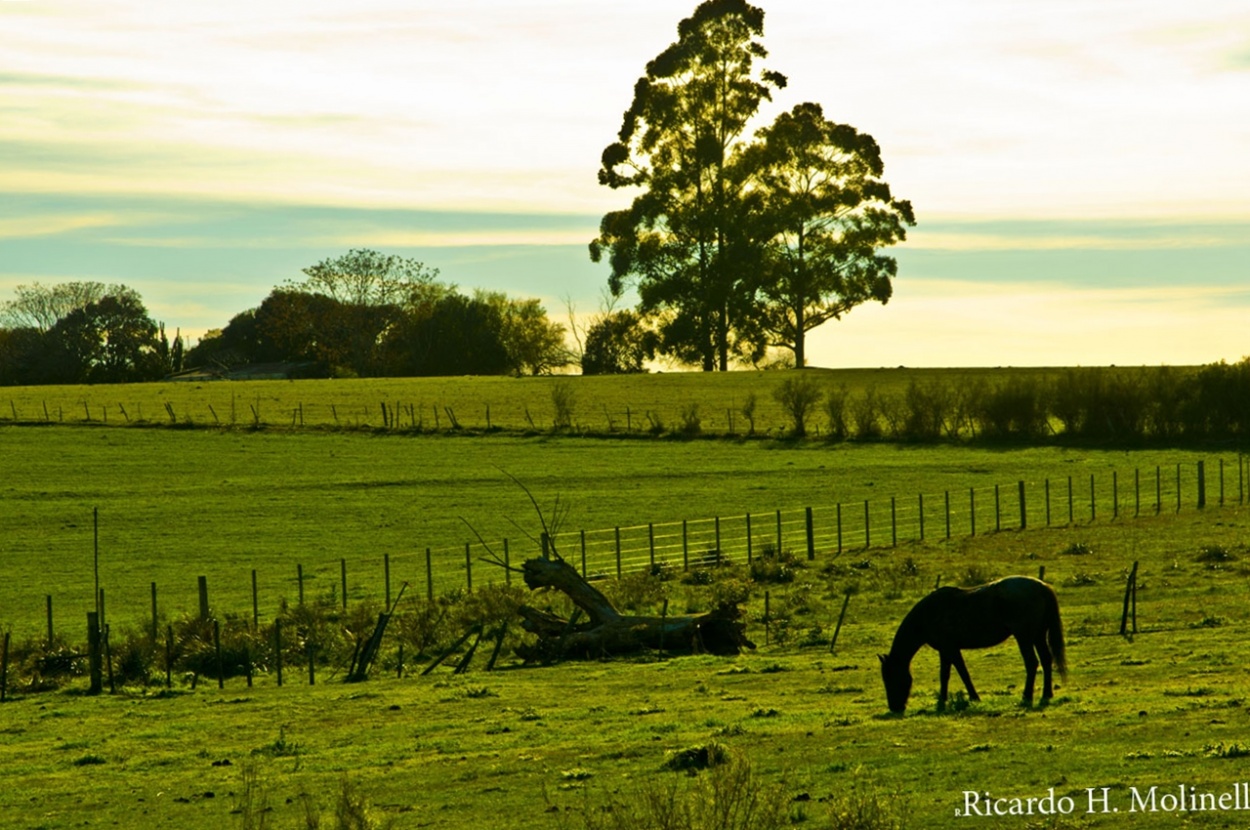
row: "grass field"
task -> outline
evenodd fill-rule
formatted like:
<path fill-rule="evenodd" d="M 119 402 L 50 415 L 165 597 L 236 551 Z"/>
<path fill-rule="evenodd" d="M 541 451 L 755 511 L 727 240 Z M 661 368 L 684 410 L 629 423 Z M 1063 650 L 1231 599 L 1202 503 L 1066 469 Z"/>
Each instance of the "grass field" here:
<path fill-rule="evenodd" d="M 326 428 L 381 428 L 389 423 L 393 429 L 448 430 L 455 423 L 467 430 L 498 429 L 527 432 L 551 430 L 556 418 L 553 389 L 569 388 L 571 424 L 576 430 L 598 433 L 644 433 L 660 427 L 668 431 L 681 423 L 685 411 L 695 404 L 702 432 L 746 434 L 752 426 L 740 410 L 754 396 L 756 433 L 781 432 L 792 425 L 772 394 L 788 372 L 729 372 L 725 373 L 663 373 L 621 376 L 507 378 L 503 377 L 157 383 L 96 386 L 20 387 L 0 389 L 0 421 L 33 423 L 160 424 Z M 1053 376 L 1062 370 L 1046 369 L 900 369 L 808 370 L 808 375 L 829 386 L 844 386 L 855 395 L 870 387 L 883 395 L 900 393 L 913 381 L 959 385 L 970 381 Z"/>
<path fill-rule="evenodd" d="M 828 808 L 853 790 L 876 792 L 917 827 L 955 827 L 968 790 L 1004 797 L 1070 796 L 1073 814 L 984 819 L 992 827 L 1242 827 L 1245 812 L 1132 812 L 1132 787 L 1161 796 L 1182 786 L 1221 793 L 1248 776 L 1246 561 L 1250 509 L 1241 503 L 1236 455 L 1170 450 L 1123 452 L 1054 447 L 1004 450 L 952 445 L 902 447 L 811 442 L 576 438 L 543 434 L 399 435 L 360 431 L 108 429 L 56 425 L 0 426 L 0 626 L 20 640 L 42 632 L 45 595 L 53 595 L 59 627 L 75 635 L 92 600 L 93 509 L 99 508 L 100 579 L 115 624 L 142 626 L 156 581 L 164 616 L 194 611 L 196 575 L 208 575 L 215 606 L 239 614 L 250 608 L 250 571 L 259 571 L 263 618 L 295 594 L 295 565 L 304 565 L 315 595 L 333 592 L 346 559 L 353 603 L 379 598 L 383 555 L 390 554 L 393 578 L 424 586 L 424 547 L 455 557 L 476 528 L 488 539 L 511 537 L 514 559 L 534 553 L 515 524 L 535 533 L 534 509 L 504 469 L 525 483 L 545 507 L 559 494 L 572 530 L 818 509 L 821 545 L 814 562 L 800 556 L 792 583 L 749 586 L 749 632 L 760 648 L 739 658 L 663 657 L 483 672 L 480 659 L 468 675 L 384 676 L 353 686 L 328 671 L 311 687 L 296 677 L 280 688 L 266 675 L 248 689 L 241 679 L 85 698 L 81 682 L 64 691 L 19 695 L 0 706 L 0 825 L 19 827 L 308 827 L 308 804 L 329 813 L 345 783 L 369 800 L 375 818 L 398 827 L 582 827 L 605 800 L 702 781 L 662 768 L 671 753 L 716 743 L 746 756 L 765 787 L 779 787 L 801 827 L 829 827 Z M 917 655 L 912 705 L 903 719 L 887 716 L 877 663 L 904 612 L 936 583 L 965 583 L 1043 568 L 1059 595 L 1069 639 L 1070 675 L 1047 710 L 1018 707 L 1023 668 L 1013 644 L 966 655 L 984 702 L 936 714 L 937 659 L 931 651 Z M 896 547 L 883 533 L 836 556 L 827 524 L 832 505 L 871 502 L 880 528 L 891 495 L 902 504 L 973 489 L 980 495 L 978 535 L 904 532 Z M 988 493 L 1030 483 L 1029 529 L 1018 530 L 1014 512 L 996 533 Z M 1125 576 L 1139 560 L 1138 635 L 1118 636 Z M 649 601 L 691 602 L 700 590 L 675 580 L 654 584 Z M 1128 483 L 1139 469 L 1148 483 L 1144 514 L 1134 519 Z M 1207 464 L 1208 508 L 1196 510 L 1192 496 L 1197 461 Z M 1045 527 L 1037 495 L 1044 480 L 1054 482 L 1054 522 Z M 853 591 L 835 652 L 828 645 L 846 591 Z M 1078 482 L 1076 522 L 1067 524 L 1066 481 Z M 1090 787 L 1100 799 L 1105 786 L 1110 813 L 1088 812 Z M 1164 510 L 1154 513 L 1154 469 L 1162 469 Z M 315 388 L 301 383 L 278 386 L 312 402 Z M 1218 502 L 1215 469 L 1225 459 L 1225 503 Z M 1111 508 L 1111 472 L 1119 471 L 1119 517 Z M 1183 509 L 1172 503 L 1177 467 L 1182 470 Z M 1089 476 L 1097 481 L 1098 513 L 1090 519 Z M 770 593 L 773 626 L 762 626 L 765 589 Z"/>

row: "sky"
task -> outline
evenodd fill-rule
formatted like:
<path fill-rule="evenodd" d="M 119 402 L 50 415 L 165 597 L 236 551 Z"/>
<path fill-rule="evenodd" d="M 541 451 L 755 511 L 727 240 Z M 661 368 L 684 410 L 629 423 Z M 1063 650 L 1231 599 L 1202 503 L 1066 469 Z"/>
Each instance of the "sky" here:
<path fill-rule="evenodd" d="M 314 263 L 362 246 L 421 260 L 452 284 L 541 298 L 555 320 L 593 313 L 604 305 L 608 266 L 591 263 L 586 252 L 603 213 L 626 206 L 632 194 L 597 185 L 599 154 L 613 140 L 644 64 L 671 43 L 695 0 L 592 4 L 581 0 L 216 0 L 212 4 L 113 0 L 0 0 L 0 302 L 18 285 L 76 279 L 126 284 L 139 291 L 153 317 L 193 338 L 226 322 Z M 914 203 L 918 224 L 894 250 L 900 268 L 889 304 L 862 306 L 810 335 L 809 363 L 831 367 L 911 366 L 1196 364 L 1250 356 L 1250 7 L 1242 0 L 897 0 L 888 4 L 776 0 L 764 2 L 766 65 L 790 79 L 759 115 L 759 127 L 800 102 L 817 101 L 828 116 L 876 137 L 893 193 Z"/>

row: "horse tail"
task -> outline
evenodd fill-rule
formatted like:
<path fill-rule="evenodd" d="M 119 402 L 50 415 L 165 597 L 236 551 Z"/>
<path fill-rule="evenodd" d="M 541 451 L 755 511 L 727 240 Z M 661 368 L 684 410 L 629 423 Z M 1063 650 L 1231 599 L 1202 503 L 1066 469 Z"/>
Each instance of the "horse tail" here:
<path fill-rule="evenodd" d="M 1048 605 L 1047 622 L 1047 639 L 1053 658 L 1055 667 L 1062 678 L 1066 679 L 1067 666 L 1066 659 L 1066 649 L 1063 628 L 1057 596 L 1051 588 Z"/>

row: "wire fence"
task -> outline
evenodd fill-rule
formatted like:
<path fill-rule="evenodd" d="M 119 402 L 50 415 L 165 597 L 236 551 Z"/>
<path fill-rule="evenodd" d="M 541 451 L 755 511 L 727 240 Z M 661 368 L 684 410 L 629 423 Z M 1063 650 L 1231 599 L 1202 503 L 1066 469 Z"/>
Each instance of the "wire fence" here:
<path fill-rule="evenodd" d="M 1218 458 L 1185 465 L 1139 467 L 1128 471 L 973 486 L 968 488 L 673 521 L 559 532 L 543 541 L 589 580 L 620 577 L 641 572 L 685 572 L 725 565 L 749 565 L 758 558 L 780 554 L 813 562 L 849 553 L 928 543 L 939 544 L 967 537 L 1033 528 L 1068 526 L 1248 503 L 1250 499 L 1250 457 L 1239 455 L 1234 459 Z M 211 601 L 207 576 L 198 576 L 199 615 L 248 617 L 258 623 L 283 605 L 315 600 L 321 602 L 375 601 L 390 609 L 400 596 L 430 599 L 521 581 L 517 571 L 525 559 L 539 554 L 538 540 L 498 540 L 345 559 L 335 563 L 297 564 L 286 573 L 272 566 L 251 572 L 251 585 L 215 585 Z M 157 626 L 161 604 L 186 604 L 191 585 L 158 587 L 150 584 L 152 626 Z M 143 590 L 134 586 L 113 586 L 127 608 Z M 53 595 L 46 596 L 47 640 L 53 639 Z M 101 588 L 98 609 L 104 612 L 104 593 Z"/>
<path fill-rule="evenodd" d="M 1189 465 L 1158 466 L 1059 479 L 1025 480 L 935 492 L 676 521 L 559 532 L 547 540 L 553 551 L 575 566 L 587 579 L 610 578 L 653 569 L 689 570 L 716 565 L 749 564 L 757 557 L 781 553 L 810 560 L 846 553 L 923 542 L 940 542 L 1010 530 L 1074 525 L 1105 519 L 1117 520 L 1248 502 L 1250 459 L 1239 454 L 1235 459 L 1220 458 Z M 442 592 L 513 580 L 512 572 L 490 564 L 520 565 L 509 539 L 495 543 L 474 542 L 459 548 L 426 549 L 423 564 L 409 554 L 391 560 L 403 563 L 406 572 L 424 571 L 424 589 L 431 598 Z"/>

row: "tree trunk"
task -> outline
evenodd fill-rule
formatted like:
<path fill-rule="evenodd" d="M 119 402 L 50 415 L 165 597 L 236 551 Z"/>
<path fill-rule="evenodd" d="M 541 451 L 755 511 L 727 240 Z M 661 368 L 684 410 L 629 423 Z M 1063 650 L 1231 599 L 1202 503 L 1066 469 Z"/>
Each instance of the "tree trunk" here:
<path fill-rule="evenodd" d="M 520 610 L 524 628 L 538 636 L 537 644 L 517 651 L 523 658 L 549 660 L 568 658 L 590 659 L 632 653 L 648 649 L 683 654 L 706 652 L 721 655 L 737 655 L 742 649 L 756 647 L 745 637 L 745 623 L 741 622 L 742 613 L 735 605 L 727 604 L 705 614 L 664 617 L 623 615 L 596 589 L 563 560 L 536 558 L 524 562 L 524 579 L 529 589 L 553 588 L 567 595 L 580 610 L 569 620 L 524 605 Z M 582 612 L 588 621 L 578 622 Z"/>

